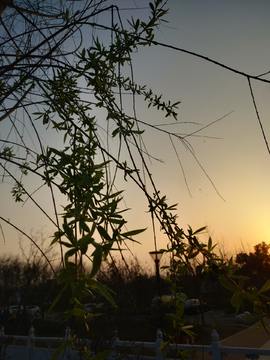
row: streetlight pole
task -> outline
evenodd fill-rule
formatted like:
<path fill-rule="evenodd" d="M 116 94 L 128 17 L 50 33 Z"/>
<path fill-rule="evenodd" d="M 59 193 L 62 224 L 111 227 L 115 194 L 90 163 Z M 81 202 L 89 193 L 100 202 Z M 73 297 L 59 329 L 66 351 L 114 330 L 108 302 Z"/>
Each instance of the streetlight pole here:
<path fill-rule="evenodd" d="M 158 300 L 159 311 L 160 321 L 160 325 L 162 332 L 163 330 L 163 323 L 162 310 L 161 308 L 162 302 L 160 299 L 161 295 L 160 286 L 160 274 L 159 269 L 161 257 L 162 257 L 163 253 L 162 251 L 151 251 L 149 253 L 152 259 L 154 260 L 156 269 L 157 288 Z"/>

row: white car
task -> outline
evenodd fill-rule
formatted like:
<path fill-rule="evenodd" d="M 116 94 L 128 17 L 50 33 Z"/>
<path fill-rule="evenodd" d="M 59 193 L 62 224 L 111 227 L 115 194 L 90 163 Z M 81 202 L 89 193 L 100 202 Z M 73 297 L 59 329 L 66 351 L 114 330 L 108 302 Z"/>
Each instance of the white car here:
<path fill-rule="evenodd" d="M 35 316 L 41 315 L 40 314 L 41 312 L 39 307 L 35 305 L 30 305 L 26 307 L 26 311 L 28 315 Z"/>
<path fill-rule="evenodd" d="M 93 313 L 93 309 L 96 304 L 92 303 L 87 303 L 89 304 L 84 304 L 85 312 L 91 314 L 89 313 Z"/>
<path fill-rule="evenodd" d="M 9 307 L 9 312 L 11 315 L 15 313 L 16 312 L 22 312 L 24 308 L 22 307 L 24 306 L 15 305 L 13 305 Z"/>

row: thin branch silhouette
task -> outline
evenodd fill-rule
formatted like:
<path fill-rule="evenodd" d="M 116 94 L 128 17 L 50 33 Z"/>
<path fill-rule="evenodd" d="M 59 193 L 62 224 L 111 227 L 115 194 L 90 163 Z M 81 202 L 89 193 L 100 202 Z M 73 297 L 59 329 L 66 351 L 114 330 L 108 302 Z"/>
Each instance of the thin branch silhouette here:
<path fill-rule="evenodd" d="M 263 137 L 268 153 L 270 154 L 270 150 L 269 146 L 264 129 L 262 122 L 260 118 L 258 109 L 256 103 L 252 87 L 251 82 L 249 77 L 247 78 L 250 91 L 250 92 L 252 99 L 253 104 L 256 114 L 260 127 Z"/>

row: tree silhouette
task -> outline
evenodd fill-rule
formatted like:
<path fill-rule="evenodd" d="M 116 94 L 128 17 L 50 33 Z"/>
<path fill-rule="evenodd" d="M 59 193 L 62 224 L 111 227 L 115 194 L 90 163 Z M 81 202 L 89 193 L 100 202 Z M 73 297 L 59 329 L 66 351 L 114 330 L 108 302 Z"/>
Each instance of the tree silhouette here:
<path fill-rule="evenodd" d="M 250 252 L 249 254 L 242 252 L 236 255 L 236 262 L 240 267 L 241 274 L 245 275 L 250 277 L 257 287 L 262 286 L 265 281 L 269 279 L 270 263 L 270 255 L 269 251 L 270 247 L 270 243 L 268 245 L 264 242 L 261 243 L 254 246 L 254 252 Z"/>

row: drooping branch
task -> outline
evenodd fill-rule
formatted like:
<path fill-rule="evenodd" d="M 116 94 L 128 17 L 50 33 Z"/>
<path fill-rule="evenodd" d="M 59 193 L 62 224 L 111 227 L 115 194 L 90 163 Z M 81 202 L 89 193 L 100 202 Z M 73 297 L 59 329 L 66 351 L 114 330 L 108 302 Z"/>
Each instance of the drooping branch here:
<path fill-rule="evenodd" d="M 259 112 L 257 107 L 253 91 L 250 79 L 250 77 L 247 77 L 249 87 L 251 96 L 252 98 L 253 103 L 257 117 L 261 130 L 264 140 L 266 146 L 269 154 L 270 154 L 270 150 L 269 146 L 264 129 L 262 122 L 260 118 Z"/>
<path fill-rule="evenodd" d="M 1 216 L 0 215 L 0 219 L 4 221 L 6 223 L 11 226 L 26 237 L 35 245 L 40 252 L 44 258 L 45 258 L 51 269 L 54 275 L 56 276 L 56 274 L 55 270 L 54 270 L 50 260 L 48 258 L 44 252 L 39 246 L 32 238 L 19 228 L 7 219 L 6 219 Z"/>
<path fill-rule="evenodd" d="M 144 37 L 131 34 L 129 34 L 129 37 L 135 39 L 135 40 L 139 40 L 143 43 L 148 42 L 154 45 L 164 47 L 173 50 L 188 54 L 214 64 L 236 74 L 252 79 L 262 82 L 270 83 L 270 80 L 268 80 L 261 77 L 270 73 L 270 70 L 262 74 L 258 75 L 252 75 L 236 69 L 228 66 L 225 64 L 203 55 L 198 53 L 194 52 L 169 44 L 161 42 L 155 40 L 147 39 Z M 113 28 L 110 27 L 105 25 L 94 22 L 88 23 L 84 23 L 101 29 L 113 31 L 117 33 L 121 33 L 121 30 Z M 85 19 L 81 19 L 82 22 Z"/>
<path fill-rule="evenodd" d="M 234 68 L 230 67 L 225 64 L 219 62 L 206 56 L 178 47 L 153 40 L 152 43 L 155 45 L 159 45 L 159 46 L 168 48 L 174 50 L 191 55 L 195 57 L 197 57 L 206 61 L 214 64 L 236 74 L 252 79 L 262 82 L 270 83 L 270 80 L 265 79 L 260 77 L 263 75 L 261 75 L 257 76 L 248 74 L 244 72 L 238 70 Z M 269 72 L 265 73 L 268 74 L 268 73 Z"/>
<path fill-rule="evenodd" d="M 35 84 L 32 84 L 25 92 L 23 95 L 12 108 L 1 117 L 0 118 L 0 122 L 2 121 L 11 115 L 13 111 L 15 111 L 23 101 L 33 88 L 34 88 Z"/>
<path fill-rule="evenodd" d="M 37 11 L 33 11 L 28 9 L 22 8 L 18 6 L 13 3 L 13 0 L 1 0 L 0 9 L 0 17 L 6 9 L 8 7 L 12 8 L 20 12 L 32 15 L 48 18 L 56 18 L 60 17 L 64 15 L 64 13 L 61 13 L 53 15 L 42 13 L 41 13 Z"/>
<path fill-rule="evenodd" d="M 0 17 L 8 6 L 12 6 L 13 1 L 11 0 L 2 0 L 0 4 Z"/>

